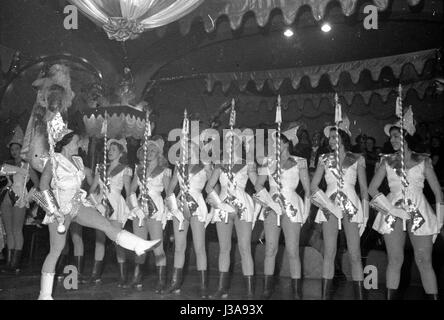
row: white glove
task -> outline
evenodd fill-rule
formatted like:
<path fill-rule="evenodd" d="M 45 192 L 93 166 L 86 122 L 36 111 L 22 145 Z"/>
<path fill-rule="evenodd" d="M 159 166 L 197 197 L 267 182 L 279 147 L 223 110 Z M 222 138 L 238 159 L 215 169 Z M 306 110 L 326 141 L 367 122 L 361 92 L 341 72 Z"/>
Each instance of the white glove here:
<path fill-rule="evenodd" d="M 136 194 L 132 193 L 128 198 L 127 203 L 128 201 L 128 206 L 130 210 L 130 214 L 128 218 L 133 221 L 136 218 L 140 219 L 139 220 L 139 227 L 143 226 L 143 221 L 145 218 L 145 214 L 141 208 L 139 206 Z"/>
<path fill-rule="evenodd" d="M 282 209 L 280 205 L 274 201 L 270 195 L 265 188 L 263 188 L 253 196 L 258 201 L 265 206 L 266 206 L 273 210 L 278 216 L 282 215 Z"/>
<path fill-rule="evenodd" d="M 438 223 L 438 230 L 439 232 L 442 228 L 444 224 L 444 203 L 442 202 L 436 204 L 436 212 Z"/>
<path fill-rule="evenodd" d="M 88 200 L 92 203 L 99 213 L 103 216 L 105 216 L 106 213 L 106 209 L 101 202 L 101 200 L 98 196 L 94 194 L 90 194 L 88 197 Z"/>
<path fill-rule="evenodd" d="M 389 214 L 396 217 L 400 218 L 404 220 L 408 220 L 410 219 L 410 215 L 403 209 L 395 207 L 382 193 L 378 193 L 370 202 L 370 206 L 371 206 L 377 210 L 385 214 Z"/>
<path fill-rule="evenodd" d="M 366 228 L 369 217 L 369 203 L 367 199 L 365 199 L 362 201 L 363 219 L 364 219 L 362 224 L 359 225 L 359 234 L 361 237 Z"/>
<path fill-rule="evenodd" d="M 304 202 L 304 206 L 303 219 L 302 224 L 304 224 L 308 218 L 310 213 L 311 206 L 311 202 L 309 197 L 305 197 Z"/>
<path fill-rule="evenodd" d="M 208 194 L 207 199 L 211 206 L 212 206 L 217 209 L 224 211 L 228 213 L 234 213 L 235 211 L 235 209 L 231 206 L 227 204 L 222 202 L 216 192 L 213 190 Z"/>
<path fill-rule="evenodd" d="M 342 219 L 343 215 L 341 209 L 336 206 L 332 201 L 322 190 L 318 189 L 312 196 L 311 199 L 314 204 L 320 208 L 325 209 L 327 210 L 338 218 L 338 220 Z"/>
<path fill-rule="evenodd" d="M 178 219 L 179 223 L 179 229 L 180 231 L 183 230 L 183 223 L 185 219 L 182 212 L 180 211 L 178 207 L 177 200 L 174 194 L 172 194 L 166 198 L 166 204 L 168 208 L 172 215 L 173 215 Z"/>

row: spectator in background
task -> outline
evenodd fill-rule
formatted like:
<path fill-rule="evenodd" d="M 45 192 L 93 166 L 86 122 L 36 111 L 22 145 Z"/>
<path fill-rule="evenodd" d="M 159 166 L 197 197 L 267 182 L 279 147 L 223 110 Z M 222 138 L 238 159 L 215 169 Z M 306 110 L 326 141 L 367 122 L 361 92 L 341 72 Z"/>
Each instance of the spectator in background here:
<path fill-rule="evenodd" d="M 367 137 L 366 142 L 366 148 L 364 154 L 365 159 L 366 163 L 366 170 L 367 180 L 371 180 L 373 176 L 375 171 L 375 167 L 378 160 L 378 153 L 377 153 L 375 148 L 376 142 L 375 138 L 371 137 Z"/>
<path fill-rule="evenodd" d="M 307 130 L 305 129 L 301 129 L 298 131 L 298 135 L 299 143 L 295 146 L 294 147 L 294 154 L 301 157 L 305 158 L 307 160 L 307 164 L 310 160 L 311 150 L 311 144 L 309 134 Z"/>
<path fill-rule="evenodd" d="M 364 153 L 366 148 L 366 143 L 367 137 L 365 134 L 361 134 L 356 137 L 355 142 L 356 143 L 352 148 L 352 152 L 355 153 L 363 154 Z"/>
<path fill-rule="evenodd" d="M 430 151 L 430 155 L 432 160 L 432 164 L 440 182 L 442 186 L 443 185 L 442 183 L 444 179 L 444 158 L 443 151 L 444 151 L 441 145 L 441 139 L 437 136 L 432 136 L 431 139 Z"/>
<path fill-rule="evenodd" d="M 431 141 L 429 127 L 428 123 L 424 122 L 422 122 L 416 127 L 418 128 L 417 132 L 414 137 L 416 141 L 417 151 L 418 152 L 426 153 L 430 153 L 430 143 Z"/>

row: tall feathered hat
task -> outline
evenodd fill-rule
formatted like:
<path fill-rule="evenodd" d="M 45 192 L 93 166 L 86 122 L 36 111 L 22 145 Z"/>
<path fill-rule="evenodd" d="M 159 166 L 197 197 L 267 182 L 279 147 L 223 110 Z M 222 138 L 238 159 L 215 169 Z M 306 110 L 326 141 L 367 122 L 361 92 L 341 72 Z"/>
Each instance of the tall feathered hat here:
<path fill-rule="evenodd" d="M 23 145 L 24 135 L 24 134 L 20 126 L 17 125 L 13 132 L 13 136 L 11 140 L 7 145 L 8 148 L 10 148 L 12 144 L 18 144 L 21 146 Z"/>
<path fill-rule="evenodd" d="M 66 134 L 73 132 L 73 130 L 68 129 L 66 124 L 63 120 L 62 115 L 58 112 L 57 112 L 52 119 L 48 124 L 48 133 L 50 140 L 52 139 L 54 143 L 61 141 Z"/>

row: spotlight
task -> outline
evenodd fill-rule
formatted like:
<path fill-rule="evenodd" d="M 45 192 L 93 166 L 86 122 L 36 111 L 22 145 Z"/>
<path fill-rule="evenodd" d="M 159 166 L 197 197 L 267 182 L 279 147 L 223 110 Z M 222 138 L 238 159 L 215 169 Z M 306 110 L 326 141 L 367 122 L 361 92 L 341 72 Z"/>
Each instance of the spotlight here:
<path fill-rule="evenodd" d="M 289 37 L 288 38 L 293 36 L 294 34 L 293 30 L 292 30 L 289 28 L 285 30 L 284 33 L 283 33 L 285 37 Z"/>
<path fill-rule="evenodd" d="M 323 32 L 327 32 L 326 33 L 331 31 L 331 29 L 332 29 L 330 24 L 328 23 L 323 23 L 322 27 L 321 25 L 321 29 Z"/>

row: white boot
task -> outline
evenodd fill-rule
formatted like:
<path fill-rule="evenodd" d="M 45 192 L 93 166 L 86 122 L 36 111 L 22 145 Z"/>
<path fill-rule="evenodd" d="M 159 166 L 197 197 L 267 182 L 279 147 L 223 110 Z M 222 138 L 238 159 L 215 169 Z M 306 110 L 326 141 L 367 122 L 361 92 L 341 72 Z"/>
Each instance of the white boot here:
<path fill-rule="evenodd" d="M 152 249 L 162 241 L 160 239 L 149 241 L 143 239 L 125 230 L 121 230 L 117 235 L 115 243 L 122 247 L 135 252 L 139 256 Z"/>
<path fill-rule="evenodd" d="M 41 278 L 40 293 L 38 299 L 39 300 L 53 300 L 52 295 L 53 284 L 54 278 L 55 273 L 50 273 L 42 272 Z"/>

